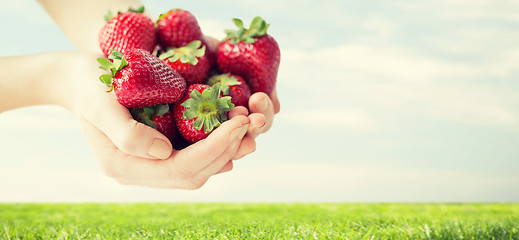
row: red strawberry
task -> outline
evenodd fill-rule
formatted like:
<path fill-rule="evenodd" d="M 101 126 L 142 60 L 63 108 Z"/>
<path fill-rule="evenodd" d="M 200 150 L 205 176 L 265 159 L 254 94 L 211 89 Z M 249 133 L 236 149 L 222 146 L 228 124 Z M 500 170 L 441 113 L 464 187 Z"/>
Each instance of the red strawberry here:
<path fill-rule="evenodd" d="M 109 60 L 105 58 L 98 58 L 97 61 L 101 64 L 101 68 L 108 70 L 112 73 L 106 74 L 100 76 L 100 80 L 111 88 L 109 91 L 113 89 L 119 102 L 123 105 L 129 108 L 138 108 L 176 102 L 183 96 L 186 88 L 185 80 L 174 70 L 157 57 L 142 49 L 132 49 L 123 54 L 115 50 L 109 55 L 109 59 L 113 59 L 113 63 Z"/>
<path fill-rule="evenodd" d="M 239 30 L 226 30 L 227 37 L 218 45 L 217 62 L 221 71 L 230 73 L 242 76 L 247 82 L 253 93 L 258 92 L 264 92 L 270 95 L 275 86 L 280 59 L 280 50 L 278 45 L 274 38 L 267 34 L 267 28 L 270 26 L 260 17 L 255 17 L 251 23 L 249 29 L 245 29 L 242 21 L 238 19 L 232 19 Z"/>
<path fill-rule="evenodd" d="M 234 105 L 247 107 L 249 99 L 251 95 L 251 91 L 249 87 L 242 77 L 237 75 L 233 75 L 226 73 L 228 74 L 222 74 L 213 76 L 209 79 L 207 83 L 210 87 L 220 83 L 223 96 L 231 96 L 231 101 Z"/>
<path fill-rule="evenodd" d="M 217 127 L 227 119 L 226 113 L 234 108 L 234 106 L 231 102 L 230 97 L 220 97 L 220 85 L 216 85 L 212 87 L 204 84 L 195 84 L 188 87 L 188 93 L 179 101 L 174 104 L 174 118 L 179 133 L 189 142 L 196 142 L 205 138 Z"/>
<path fill-rule="evenodd" d="M 186 10 L 181 9 L 173 9 L 166 13 L 160 15 L 157 23 L 158 37 L 158 41 L 163 49 L 168 49 L 172 47 L 178 48 L 186 45 L 195 40 L 200 40 L 203 46 L 207 46 L 207 43 L 202 32 L 197 20 L 193 14 Z M 213 52 L 207 50 L 205 54 L 212 66 L 214 65 L 216 57 Z"/>
<path fill-rule="evenodd" d="M 134 119 L 149 126 L 154 128 L 163 134 L 173 143 L 175 138 L 176 127 L 174 122 L 173 115 L 173 107 L 168 104 L 162 104 L 154 106 L 139 108 L 131 108 L 130 112 Z"/>
<path fill-rule="evenodd" d="M 120 13 L 116 16 L 109 19 L 105 25 L 101 28 L 98 39 L 100 47 L 105 56 L 109 55 L 111 49 L 116 49 L 121 52 L 124 53 L 131 49 L 140 48 L 152 52 L 157 44 L 156 30 L 153 22 L 150 18 L 143 14 L 144 10 L 144 6 L 137 10 L 130 9 L 128 12 Z M 110 18 L 110 14 L 106 18 Z"/>
<path fill-rule="evenodd" d="M 201 41 L 195 40 L 183 47 L 177 48 L 171 48 L 166 52 L 160 55 L 159 58 L 161 59 L 179 73 L 186 81 L 187 85 L 190 85 L 198 83 L 204 83 L 208 76 L 210 68 L 209 60 L 204 56 L 206 48 L 205 46 L 200 47 L 201 45 Z"/>

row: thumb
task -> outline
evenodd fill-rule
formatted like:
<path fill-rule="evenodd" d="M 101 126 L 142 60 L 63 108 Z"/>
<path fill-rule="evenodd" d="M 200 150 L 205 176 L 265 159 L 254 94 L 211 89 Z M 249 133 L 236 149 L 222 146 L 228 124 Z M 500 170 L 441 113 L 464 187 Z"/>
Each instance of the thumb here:
<path fill-rule="evenodd" d="M 167 137 L 156 130 L 144 124 L 138 122 L 133 119 L 128 109 L 120 104 L 114 99 L 110 98 L 108 106 L 105 101 L 104 107 L 94 109 L 94 107 L 85 110 L 82 115 L 85 119 L 107 136 L 118 149 L 125 153 L 145 158 L 158 159 L 165 159 L 171 156 L 173 149 L 171 144 Z M 94 103 L 89 106 L 96 106 Z"/>

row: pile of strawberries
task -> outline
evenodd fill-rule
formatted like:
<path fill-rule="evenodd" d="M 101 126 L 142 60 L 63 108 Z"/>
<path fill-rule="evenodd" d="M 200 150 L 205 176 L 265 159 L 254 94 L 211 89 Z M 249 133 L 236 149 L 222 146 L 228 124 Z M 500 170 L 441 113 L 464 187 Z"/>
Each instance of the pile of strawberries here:
<path fill-rule="evenodd" d="M 274 38 L 267 34 L 268 24 L 260 17 L 253 18 L 248 30 L 240 19 L 233 19 L 238 30 L 225 30 L 227 37 L 220 42 L 217 47 L 209 45 L 199 26 L 197 19 L 188 11 L 181 9 L 173 9 L 161 15 L 156 23 L 143 13 L 145 8 L 135 10 L 130 8 L 127 12 L 119 13 L 115 16 L 106 16 L 107 22 L 99 32 L 99 46 L 107 58 L 97 58 L 101 68 L 111 72 L 100 76 L 100 80 L 113 90 L 120 104 L 128 108 L 134 119 L 158 130 L 170 139 L 172 143 L 179 142 L 193 143 L 205 138 L 217 127 L 227 119 L 227 113 L 237 106 L 247 106 L 250 95 L 256 92 L 263 92 L 270 94 L 275 86 L 280 59 L 280 50 Z"/>

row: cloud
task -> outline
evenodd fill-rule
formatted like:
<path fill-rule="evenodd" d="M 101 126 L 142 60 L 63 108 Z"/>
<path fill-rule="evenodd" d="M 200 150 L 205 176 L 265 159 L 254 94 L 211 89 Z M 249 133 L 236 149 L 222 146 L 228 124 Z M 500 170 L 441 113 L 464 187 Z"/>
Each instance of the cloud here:
<path fill-rule="evenodd" d="M 409 11 L 418 12 L 423 15 L 428 13 L 434 15 L 440 19 L 459 19 L 470 20 L 493 19 L 497 19 L 509 21 L 518 21 L 519 17 L 516 12 L 519 8 L 519 4 L 517 1 L 509 0 L 488 1 L 482 0 L 456 0 L 452 1 L 448 0 L 440 0 L 442 1 L 426 2 L 400 1 L 394 1 L 393 4 L 398 8 Z"/>
<path fill-rule="evenodd" d="M 310 109 L 295 111 L 290 110 L 285 112 L 279 118 L 280 123 L 290 125 L 297 124 L 302 127 L 309 128 L 326 129 L 336 131 L 343 131 L 360 130 L 364 131 L 371 130 L 376 126 L 376 120 L 362 109 L 342 106 L 334 109 L 332 108 Z"/>
<path fill-rule="evenodd" d="M 347 119 L 346 116 L 352 117 L 350 122 L 344 120 L 343 125 L 351 127 L 355 125 L 362 129 L 377 123 L 373 119 L 387 118 L 391 116 L 381 116 L 380 109 L 398 116 L 402 114 L 472 124 L 517 126 L 519 112 L 516 107 L 519 103 L 519 99 L 514 88 L 507 88 L 507 79 L 517 75 L 519 71 L 518 61 L 519 47 L 498 53 L 488 53 L 493 57 L 476 61 L 462 61 L 455 59 L 439 57 L 425 51 L 403 46 L 387 45 L 345 44 L 339 46 L 322 48 L 313 50 L 284 49 L 282 53 L 282 63 L 279 74 L 280 92 L 298 93 L 305 97 L 299 97 L 293 108 L 298 108 L 299 112 L 291 112 L 288 118 L 292 120 L 299 119 L 306 115 L 308 119 L 300 120 L 301 124 L 307 124 L 313 122 L 312 116 L 320 116 L 324 113 L 337 119 Z M 486 82 L 476 82 L 475 79 L 490 79 Z"/>

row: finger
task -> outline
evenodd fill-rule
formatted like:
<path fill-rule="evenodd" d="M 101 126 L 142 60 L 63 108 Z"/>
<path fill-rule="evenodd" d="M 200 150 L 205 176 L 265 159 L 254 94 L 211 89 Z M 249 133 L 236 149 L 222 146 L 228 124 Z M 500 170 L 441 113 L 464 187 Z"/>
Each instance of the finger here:
<path fill-rule="evenodd" d="M 226 151 L 236 139 L 240 138 L 240 134 L 248 129 L 249 122 L 249 118 L 242 115 L 238 115 L 225 122 L 211 133 L 208 137 L 191 145 L 178 153 L 176 157 L 175 164 L 182 171 L 194 174 L 200 171 Z"/>
<path fill-rule="evenodd" d="M 229 118 L 232 118 L 238 115 L 242 115 L 247 116 L 249 113 L 247 108 L 242 106 L 237 106 L 231 110 L 228 114 Z"/>
<path fill-rule="evenodd" d="M 236 139 L 233 142 L 227 150 L 204 168 L 199 171 L 196 175 L 200 178 L 208 178 L 213 175 L 220 171 L 236 154 L 238 150 L 241 143 L 241 140 L 246 133 L 247 129 L 244 128 L 239 134 L 241 135 Z"/>
<path fill-rule="evenodd" d="M 274 105 L 271 99 L 266 94 L 261 92 L 257 92 L 250 97 L 249 102 L 249 106 L 251 114 L 251 115 L 255 113 L 263 114 L 265 118 L 265 124 L 262 128 L 262 131 L 258 133 L 258 132 L 251 131 L 251 134 L 257 134 L 265 132 L 269 130 L 272 125 L 275 113 Z M 250 129 L 253 130 L 255 129 Z"/>
<path fill-rule="evenodd" d="M 247 135 L 251 136 L 255 138 L 260 134 L 265 132 L 267 127 L 267 119 L 265 115 L 261 113 L 253 113 L 249 115 L 250 123 Z"/>
<path fill-rule="evenodd" d="M 113 178 L 118 182 L 122 184 L 141 185 L 146 186 L 167 188 L 174 187 L 175 182 L 169 180 L 172 169 L 167 165 L 171 165 L 172 160 L 153 160 L 129 155 L 120 151 L 110 140 L 107 136 L 86 120 L 79 120 L 85 136 L 92 147 L 103 171 L 106 175 Z"/>
<path fill-rule="evenodd" d="M 274 113 L 276 114 L 280 112 L 280 102 L 277 93 L 277 88 L 274 88 L 274 89 L 270 95 L 270 100 L 271 98 L 274 108 Z"/>
<path fill-rule="evenodd" d="M 233 160 L 237 160 L 242 158 L 247 155 L 254 152 L 256 149 L 256 142 L 254 138 L 254 137 L 246 135 L 243 139 L 237 152 L 233 159 Z"/>
<path fill-rule="evenodd" d="M 228 161 L 226 165 L 215 174 L 215 175 L 218 174 L 228 172 L 232 170 L 234 166 L 233 163 L 233 161 L 231 160 L 229 161 Z"/>
<path fill-rule="evenodd" d="M 80 126 L 84 135 L 92 149 L 94 154 L 98 160 L 102 163 L 101 166 L 104 166 L 102 161 L 106 159 L 116 158 L 120 152 L 112 143 L 105 134 L 104 134 L 90 123 L 84 119 L 79 119 Z"/>
<path fill-rule="evenodd" d="M 171 154 L 173 149 L 169 140 L 164 135 L 152 128 L 136 121 L 132 117 L 127 108 L 121 105 L 116 101 L 115 97 L 110 94 L 104 94 L 95 99 L 84 107 L 82 113 L 82 117 L 106 135 L 116 147 L 125 153 L 141 157 L 155 159 L 167 159 Z M 98 106 L 104 106 L 101 108 Z"/>

